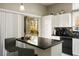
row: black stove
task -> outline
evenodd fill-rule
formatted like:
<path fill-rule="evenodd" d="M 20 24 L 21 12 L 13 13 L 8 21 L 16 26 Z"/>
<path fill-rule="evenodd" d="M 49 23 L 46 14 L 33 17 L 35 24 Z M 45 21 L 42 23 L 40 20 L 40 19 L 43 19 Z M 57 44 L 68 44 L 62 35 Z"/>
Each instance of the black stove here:
<path fill-rule="evenodd" d="M 72 39 L 73 35 L 72 31 L 72 27 L 57 27 L 55 28 L 56 32 L 56 36 L 60 36 L 60 40 L 61 40 L 65 41 L 62 43 L 62 52 L 67 54 L 72 55 Z"/>

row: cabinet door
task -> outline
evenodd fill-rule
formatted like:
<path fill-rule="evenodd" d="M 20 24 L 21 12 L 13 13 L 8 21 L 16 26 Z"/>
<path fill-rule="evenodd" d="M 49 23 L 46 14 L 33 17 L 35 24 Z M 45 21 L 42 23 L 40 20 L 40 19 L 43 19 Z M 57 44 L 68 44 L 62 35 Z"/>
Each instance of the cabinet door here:
<path fill-rule="evenodd" d="M 17 17 L 18 15 L 18 31 L 17 29 L 18 33 L 18 38 L 25 36 L 24 35 L 24 15 L 19 15 L 18 13 Z"/>
<path fill-rule="evenodd" d="M 77 39 L 73 38 L 73 54 L 75 55 L 79 55 L 79 39 Z"/>
<path fill-rule="evenodd" d="M 1 55 L 5 55 L 5 51 L 4 53 L 5 49 L 5 44 L 4 46 L 5 42 L 6 30 L 5 24 L 6 26 L 6 20 L 5 16 L 6 16 L 5 12 L 1 12 L 0 10 L 1 17 L 0 15 L 0 35 L 1 33 L 0 38 L 0 43 L 1 41 L 0 45 L 1 43 L 0 52 Z"/>
<path fill-rule="evenodd" d="M 55 15 L 55 20 L 54 18 L 55 21 L 54 27 L 55 25 L 55 27 L 59 27 L 60 16 L 59 15 Z"/>
<path fill-rule="evenodd" d="M 4 53 L 3 54 L 4 49 L 4 45 L 5 33 L 6 32 L 5 29 L 5 13 L 0 11 L 0 55 L 1 57 Z"/>
<path fill-rule="evenodd" d="M 13 14 L 11 13 L 6 13 L 6 38 L 7 38 L 13 37 L 13 30 L 15 30 L 15 28 L 13 28 L 13 25 L 15 18 L 13 18 Z M 17 26 L 17 25 L 16 24 L 16 26 Z"/>
<path fill-rule="evenodd" d="M 2 56 L 2 49 L 3 51 L 2 47 L 3 49 L 1 42 L 1 16 L 2 16 L 0 11 L 0 48 L 1 46 L 0 51 L 0 56 Z"/>
<path fill-rule="evenodd" d="M 71 27 L 71 14 L 69 13 L 65 13 L 67 14 L 63 14 L 58 17 L 60 17 L 59 24 L 60 27 Z"/>
<path fill-rule="evenodd" d="M 65 21 L 64 26 L 69 27 L 73 26 L 72 25 L 71 17 L 71 13 L 68 13 L 64 15 L 64 17 Z"/>
<path fill-rule="evenodd" d="M 72 13 L 72 17 L 73 23 L 72 22 L 73 26 L 72 24 L 73 27 L 74 32 L 75 31 L 79 31 L 79 11 L 75 12 Z"/>
<path fill-rule="evenodd" d="M 5 50 L 5 38 L 16 37 L 22 37 L 24 32 L 23 30 L 24 30 L 23 22 L 24 24 L 23 20 L 24 22 L 23 17 L 24 16 L 13 13 L 10 13 L 2 11 L 0 11 L 0 48 L 1 46 L 0 51 L 0 55 L 6 55 L 7 52 Z"/>
<path fill-rule="evenodd" d="M 76 10 L 79 9 L 79 3 L 73 3 L 72 6 L 72 10 Z"/>
<path fill-rule="evenodd" d="M 22 37 L 23 35 L 23 30 L 24 28 L 23 23 L 24 19 L 23 21 L 23 16 L 18 14 L 10 13 L 6 13 L 6 17 L 5 15 L 6 21 L 6 26 L 5 24 L 6 28 L 6 38 L 15 37 Z"/>

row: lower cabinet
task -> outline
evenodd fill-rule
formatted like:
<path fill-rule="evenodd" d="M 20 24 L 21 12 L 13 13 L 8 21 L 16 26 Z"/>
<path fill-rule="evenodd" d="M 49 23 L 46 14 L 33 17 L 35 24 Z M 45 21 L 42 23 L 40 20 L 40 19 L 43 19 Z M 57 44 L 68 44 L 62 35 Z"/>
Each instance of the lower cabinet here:
<path fill-rule="evenodd" d="M 19 42 L 21 41 L 16 41 L 16 46 L 19 47 L 24 48 L 25 47 L 25 43 Z"/>
<path fill-rule="evenodd" d="M 79 39 L 75 38 L 73 38 L 73 55 L 75 56 L 79 56 Z"/>
<path fill-rule="evenodd" d="M 35 54 L 37 54 L 39 56 L 61 56 L 62 54 L 62 43 L 61 43 L 57 45 L 56 45 L 44 50 L 30 45 L 29 44 L 25 44 L 25 48 L 30 48 L 35 50 Z"/>
<path fill-rule="evenodd" d="M 37 47 L 32 46 L 28 44 L 27 44 L 17 41 L 17 44 L 16 45 L 20 47 L 33 49 L 35 50 L 35 54 L 37 54 L 39 56 L 61 56 L 62 54 L 62 43 L 59 44 L 51 47 L 47 49 L 44 50 Z"/>

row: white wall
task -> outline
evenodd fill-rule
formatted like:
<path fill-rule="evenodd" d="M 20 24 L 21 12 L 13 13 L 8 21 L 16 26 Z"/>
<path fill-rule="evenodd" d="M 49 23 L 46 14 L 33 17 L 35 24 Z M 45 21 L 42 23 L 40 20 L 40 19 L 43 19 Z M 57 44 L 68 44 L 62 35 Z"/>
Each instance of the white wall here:
<path fill-rule="evenodd" d="M 39 4 L 35 3 L 26 3 L 24 4 L 25 8 L 25 11 L 21 11 L 19 10 L 20 4 L 18 3 L 0 3 L 0 8 L 2 8 L 12 10 L 21 12 L 26 13 L 28 13 L 38 15 L 45 15 L 47 12 L 47 10 L 45 6 L 41 5 L 38 3 Z"/>
<path fill-rule="evenodd" d="M 48 38 L 51 37 L 52 33 L 52 21 L 54 18 L 54 16 L 53 15 L 50 15 L 42 17 L 41 22 L 41 36 L 44 37 Z"/>

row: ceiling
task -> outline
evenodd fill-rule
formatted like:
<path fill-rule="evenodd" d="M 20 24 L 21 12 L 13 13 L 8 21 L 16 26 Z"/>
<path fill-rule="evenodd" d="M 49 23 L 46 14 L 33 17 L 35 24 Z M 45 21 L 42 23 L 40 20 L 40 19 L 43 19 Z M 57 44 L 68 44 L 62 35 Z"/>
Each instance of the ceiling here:
<path fill-rule="evenodd" d="M 45 6 L 47 6 L 55 4 L 56 3 L 39 3 Z"/>

